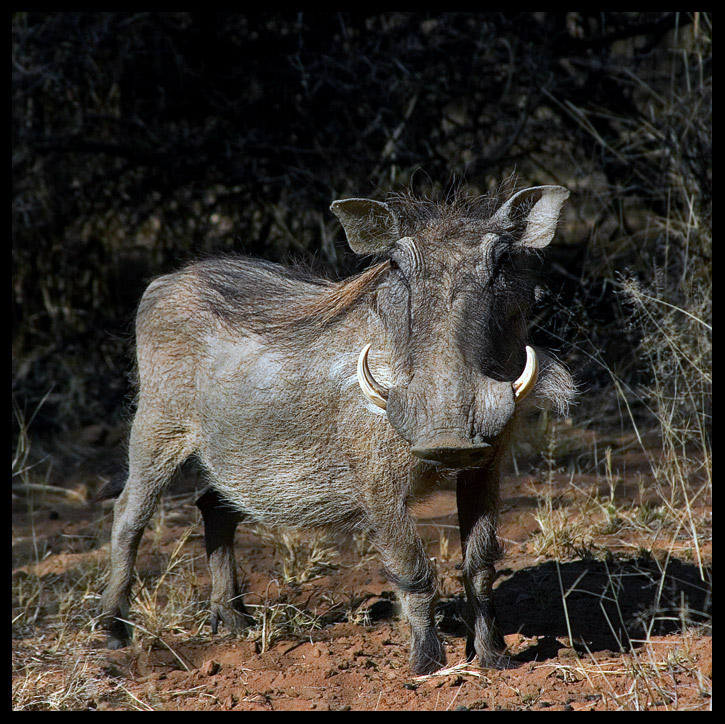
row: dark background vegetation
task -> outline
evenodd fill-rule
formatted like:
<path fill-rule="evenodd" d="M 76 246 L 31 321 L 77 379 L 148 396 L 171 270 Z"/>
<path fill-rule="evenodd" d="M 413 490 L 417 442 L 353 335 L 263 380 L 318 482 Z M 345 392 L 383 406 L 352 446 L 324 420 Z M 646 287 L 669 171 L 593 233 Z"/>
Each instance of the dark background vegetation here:
<path fill-rule="evenodd" d="M 360 261 L 347 250 L 341 228 L 327 208 L 333 199 L 349 196 L 381 197 L 402 187 L 445 196 L 453 183 L 464 183 L 472 194 L 484 193 L 515 171 L 522 185 L 560 183 L 573 191 L 547 266 L 548 293 L 532 331 L 534 341 L 555 348 L 584 388 L 579 416 L 610 413 L 618 420 L 672 417 L 709 435 L 711 288 L 711 15 L 701 13 L 14 13 L 12 25 L 13 227 L 13 387 L 16 433 L 32 423 L 32 434 L 51 436 L 101 422 L 114 424 L 127 416 L 131 400 L 132 326 L 135 307 L 148 280 L 192 258 L 217 252 L 239 251 L 282 262 L 305 260 L 335 278 L 359 269 Z"/>

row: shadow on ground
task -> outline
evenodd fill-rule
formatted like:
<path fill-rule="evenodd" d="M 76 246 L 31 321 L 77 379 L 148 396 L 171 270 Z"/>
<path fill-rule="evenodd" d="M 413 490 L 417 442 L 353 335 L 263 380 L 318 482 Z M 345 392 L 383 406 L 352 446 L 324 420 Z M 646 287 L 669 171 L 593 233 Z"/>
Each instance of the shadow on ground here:
<path fill-rule="evenodd" d="M 703 582 L 697 566 L 671 558 L 665 566 L 650 558 L 606 561 L 586 560 L 560 563 L 547 562 L 515 572 L 501 571 L 504 578 L 495 590 L 495 602 L 499 623 L 504 635 L 518 633 L 528 638 L 538 638 L 538 644 L 518 654 L 514 660 L 522 662 L 554 657 L 571 635 L 575 648 L 585 651 L 627 651 L 637 646 L 651 635 L 666 635 L 707 620 L 711 612 L 711 584 Z M 439 602 L 440 629 L 450 635 L 466 635 L 462 617 L 464 601 L 461 596 Z"/>

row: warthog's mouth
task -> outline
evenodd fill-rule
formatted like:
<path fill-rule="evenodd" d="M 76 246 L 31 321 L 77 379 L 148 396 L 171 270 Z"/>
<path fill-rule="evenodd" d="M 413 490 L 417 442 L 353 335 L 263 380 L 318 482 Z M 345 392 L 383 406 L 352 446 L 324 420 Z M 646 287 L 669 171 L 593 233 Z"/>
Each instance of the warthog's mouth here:
<path fill-rule="evenodd" d="M 490 444 L 483 443 L 474 445 L 462 447 L 434 446 L 415 446 L 411 448 L 411 453 L 416 457 L 424 461 L 448 467 L 460 468 L 467 467 L 473 467 L 482 463 L 489 458 L 493 448 Z"/>
<path fill-rule="evenodd" d="M 372 344 L 367 344 L 360 353 L 357 366 L 357 378 L 362 391 L 366 398 L 376 405 L 384 410 L 387 408 L 387 402 L 389 395 L 389 390 L 374 378 L 368 366 L 368 354 Z M 535 385 L 538 377 L 538 363 L 535 352 L 532 347 L 526 345 L 526 353 L 527 357 L 525 367 L 519 378 L 512 383 L 516 401 L 520 402 L 529 394 Z"/>

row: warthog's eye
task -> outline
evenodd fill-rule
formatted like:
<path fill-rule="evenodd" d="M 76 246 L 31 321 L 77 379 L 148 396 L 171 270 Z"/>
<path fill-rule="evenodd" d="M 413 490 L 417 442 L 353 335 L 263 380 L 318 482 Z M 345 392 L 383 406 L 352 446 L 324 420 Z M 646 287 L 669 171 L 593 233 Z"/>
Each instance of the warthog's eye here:
<path fill-rule="evenodd" d="M 405 274 L 398 263 L 398 262 L 391 258 L 389 261 L 390 265 L 390 270 L 394 273 L 394 278 L 398 280 L 404 284 L 407 289 L 409 284 Z"/>
<path fill-rule="evenodd" d="M 397 262 L 390 259 L 390 273 L 381 289 L 382 295 L 380 298 L 382 305 L 381 309 L 384 315 L 398 315 L 402 314 L 407 316 L 409 312 L 410 294 L 410 287 L 404 273 Z"/>
<path fill-rule="evenodd" d="M 498 269 L 512 262 L 512 245 L 503 240 L 500 240 L 492 249 L 492 254 L 494 266 Z"/>

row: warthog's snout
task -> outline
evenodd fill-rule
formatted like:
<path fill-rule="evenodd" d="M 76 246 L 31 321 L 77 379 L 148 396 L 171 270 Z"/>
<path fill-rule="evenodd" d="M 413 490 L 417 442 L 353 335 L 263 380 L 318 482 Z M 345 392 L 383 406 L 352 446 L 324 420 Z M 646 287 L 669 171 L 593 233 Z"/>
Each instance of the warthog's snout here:
<path fill-rule="evenodd" d="M 485 461 L 489 456 L 493 448 L 489 443 L 482 443 L 466 445 L 447 444 L 443 441 L 437 441 L 433 443 L 417 445 L 411 448 L 411 453 L 422 460 L 441 464 L 448 467 L 469 467 L 477 465 Z"/>

